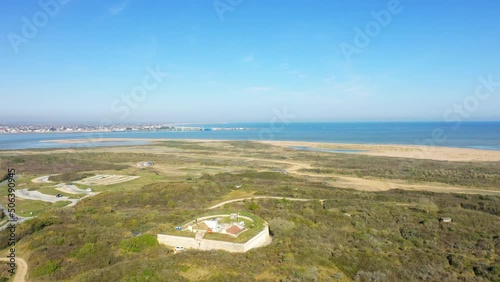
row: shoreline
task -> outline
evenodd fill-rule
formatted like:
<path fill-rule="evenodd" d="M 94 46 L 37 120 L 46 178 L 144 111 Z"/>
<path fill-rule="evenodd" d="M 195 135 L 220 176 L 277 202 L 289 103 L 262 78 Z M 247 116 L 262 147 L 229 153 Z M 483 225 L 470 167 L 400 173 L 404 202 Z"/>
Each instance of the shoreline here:
<path fill-rule="evenodd" d="M 95 139 L 75 139 L 43 140 L 38 142 L 50 143 L 69 144 L 83 144 L 94 143 L 117 142 L 126 142 L 135 141 L 150 142 L 149 146 L 153 145 L 157 142 L 170 141 L 208 143 L 219 142 L 249 141 L 276 146 L 283 148 L 294 149 L 290 147 L 304 147 L 316 149 L 335 150 L 354 150 L 358 152 L 346 152 L 344 153 L 375 156 L 394 157 L 416 159 L 425 159 L 445 161 L 485 161 L 489 162 L 494 161 L 500 161 L 500 150 L 491 150 L 471 148 L 462 148 L 439 146 L 407 145 L 405 144 L 376 144 L 342 143 L 314 142 L 304 141 L 274 141 L 246 140 L 222 140 L 200 139 L 173 139 L 131 138 L 107 138 Z M 329 152 L 312 151 L 312 153 L 333 153 Z M 98 147 L 103 148 L 103 146 Z"/>
<path fill-rule="evenodd" d="M 41 143 L 48 143 L 69 144 L 77 144 L 92 143 L 113 142 L 123 142 L 138 141 L 151 142 L 155 140 L 161 140 L 163 139 L 158 139 L 136 138 L 90 138 L 88 139 L 65 139 L 45 140 L 38 141 Z"/>

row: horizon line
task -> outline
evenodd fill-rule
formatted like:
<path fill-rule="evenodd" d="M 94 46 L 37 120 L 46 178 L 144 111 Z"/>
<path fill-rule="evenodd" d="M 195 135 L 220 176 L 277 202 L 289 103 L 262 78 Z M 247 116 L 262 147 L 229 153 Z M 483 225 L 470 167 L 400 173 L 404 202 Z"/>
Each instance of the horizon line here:
<path fill-rule="evenodd" d="M 219 125 L 228 124 L 251 124 L 274 123 L 286 124 L 307 123 L 443 123 L 447 124 L 462 123 L 493 123 L 500 122 L 500 120 L 480 120 L 458 121 L 460 120 L 453 121 L 431 120 L 370 120 L 348 121 L 318 121 L 308 120 L 286 121 L 281 121 L 236 121 L 202 122 L 168 122 L 152 121 L 120 122 L 100 126 L 106 127 L 110 126 L 131 125 L 160 125 L 158 124 L 167 125 L 210 125 L 221 124 Z M 77 126 L 81 125 L 92 126 L 100 125 L 100 122 L 82 121 L 65 122 L 56 121 L 52 122 L 0 122 L 0 126 L 61 126 L 68 125 Z"/>

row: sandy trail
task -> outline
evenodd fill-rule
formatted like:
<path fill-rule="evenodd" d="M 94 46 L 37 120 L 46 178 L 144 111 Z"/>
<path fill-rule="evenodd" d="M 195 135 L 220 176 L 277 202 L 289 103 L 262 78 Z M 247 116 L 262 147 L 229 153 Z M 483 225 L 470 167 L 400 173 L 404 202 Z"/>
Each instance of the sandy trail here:
<path fill-rule="evenodd" d="M 57 190 L 64 193 L 76 195 L 80 194 L 81 193 L 74 192 L 63 187 L 56 187 L 58 188 L 54 188 Z"/>
<path fill-rule="evenodd" d="M 500 191 L 491 190 L 460 187 L 456 187 L 449 185 L 438 183 L 430 183 L 426 184 L 416 183 L 411 183 L 401 180 L 370 179 L 366 179 L 354 177 L 335 175 L 335 181 L 331 184 L 341 187 L 351 188 L 352 189 L 366 191 L 385 191 L 395 189 L 425 191 L 444 193 L 482 194 L 485 195 L 500 195 Z M 314 177 L 318 177 L 316 174 Z"/>
<path fill-rule="evenodd" d="M 28 266 L 25 260 L 19 257 L 16 257 L 16 273 L 13 280 L 11 281 L 16 282 L 25 282 L 28 269 Z M 4 261 L 8 262 L 9 260 L 6 258 L 0 258 L 0 261 Z"/>
<path fill-rule="evenodd" d="M 350 176 L 346 176 L 332 173 L 328 174 L 318 174 L 299 171 L 302 169 L 311 169 L 312 167 L 310 163 L 282 160 L 274 160 L 249 157 L 244 157 L 212 155 L 211 158 L 230 160 L 238 159 L 244 161 L 286 165 L 286 170 L 288 173 L 320 179 L 334 186 L 341 188 L 346 188 L 365 191 L 385 191 L 395 189 L 426 191 L 442 193 L 458 193 L 473 194 L 496 195 L 500 195 L 500 191 L 462 187 L 457 187 L 440 183 L 413 183 L 403 180 L 381 179 L 368 179 Z M 187 154 L 184 156 L 196 158 L 200 155 L 192 154 Z"/>
<path fill-rule="evenodd" d="M 315 199 L 297 198 L 293 198 L 274 196 L 254 196 L 252 197 L 248 197 L 236 199 L 229 200 L 222 202 L 219 203 L 208 208 L 206 209 L 214 209 L 230 203 L 254 199 L 279 199 L 279 200 L 283 199 L 291 201 L 325 201 L 322 199 Z"/>
<path fill-rule="evenodd" d="M 78 195 L 79 194 L 90 194 L 90 192 L 85 190 L 81 189 L 74 185 L 59 184 L 54 186 L 55 187 L 56 187 L 55 189 L 65 193 L 74 194 Z"/>
<path fill-rule="evenodd" d="M 31 181 L 35 183 L 52 183 L 52 181 L 49 181 L 49 177 L 53 175 L 47 175 L 45 176 L 44 176 L 32 179 Z"/>

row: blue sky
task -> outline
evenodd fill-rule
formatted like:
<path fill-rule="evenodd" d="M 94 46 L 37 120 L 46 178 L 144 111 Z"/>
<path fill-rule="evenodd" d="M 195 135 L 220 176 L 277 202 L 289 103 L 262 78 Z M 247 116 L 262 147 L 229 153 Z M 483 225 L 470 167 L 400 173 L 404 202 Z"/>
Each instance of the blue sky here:
<path fill-rule="evenodd" d="M 0 96 L 3 102 L 0 123 L 24 121 L 30 122 L 71 121 L 99 122 L 104 120 L 115 122 L 220 122 L 270 121 L 279 111 L 293 114 L 293 121 L 442 121 L 447 119 L 480 120 L 500 120 L 500 84 L 482 88 L 480 98 L 475 91 L 481 84 L 479 77 L 500 82 L 500 1 L 412 1 L 408 0 L 374 1 L 289 1 L 224 0 L 210 1 L 148 1 L 48 0 L 34 1 L 4 0 L 0 12 Z M 343 46 L 357 51 L 348 56 Z"/>

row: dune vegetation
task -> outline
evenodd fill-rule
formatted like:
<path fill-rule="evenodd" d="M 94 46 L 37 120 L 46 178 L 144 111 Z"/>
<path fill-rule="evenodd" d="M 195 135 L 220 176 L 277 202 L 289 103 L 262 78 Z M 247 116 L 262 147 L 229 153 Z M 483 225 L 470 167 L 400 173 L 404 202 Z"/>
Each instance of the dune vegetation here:
<path fill-rule="evenodd" d="M 28 261 L 30 281 L 382 281 L 500 281 L 500 196 L 473 193 L 479 188 L 496 191 L 500 188 L 496 183 L 498 163 L 471 163 L 406 160 L 404 165 L 394 166 L 402 160 L 380 157 L 295 151 L 252 142 L 225 142 L 185 143 L 175 141 L 134 148 L 104 148 L 45 153 L 29 151 L 13 160 L 0 154 L 2 167 L 7 164 L 19 167 L 21 179 L 47 174 L 60 173 L 84 175 L 101 172 L 142 176 L 134 181 L 95 188 L 103 193 L 81 200 L 76 206 L 51 209 L 18 226 L 18 255 Z M 220 251 L 187 250 L 174 254 L 172 248 L 157 244 L 156 235 L 169 230 L 202 214 L 231 211 L 253 214 L 269 222 L 273 242 L 268 246 L 237 254 Z M 389 190 L 376 192 L 353 190 L 324 181 L 321 174 L 387 178 L 433 184 L 437 182 L 456 185 L 471 192 L 467 194 L 438 193 L 426 191 Z M 206 209 L 235 195 L 253 195 L 248 199 L 226 204 L 214 210 Z M 62 171 L 52 170 L 64 157 L 77 163 Z M 259 196 L 272 196 L 305 199 L 309 201 L 250 198 Z M 0 249 L 7 249 L 8 232 L 0 232 Z M 155 161 L 155 166 L 137 169 L 136 161 Z M 290 166 L 301 162 L 305 164 L 293 171 Z M 314 177 L 300 174 L 310 168 Z M 440 222 L 441 217 L 451 217 L 452 222 Z M 24 182 L 28 188 L 38 184 Z M 469 176 L 457 177 L 468 170 Z M 485 182 L 473 182 L 477 177 Z"/>

